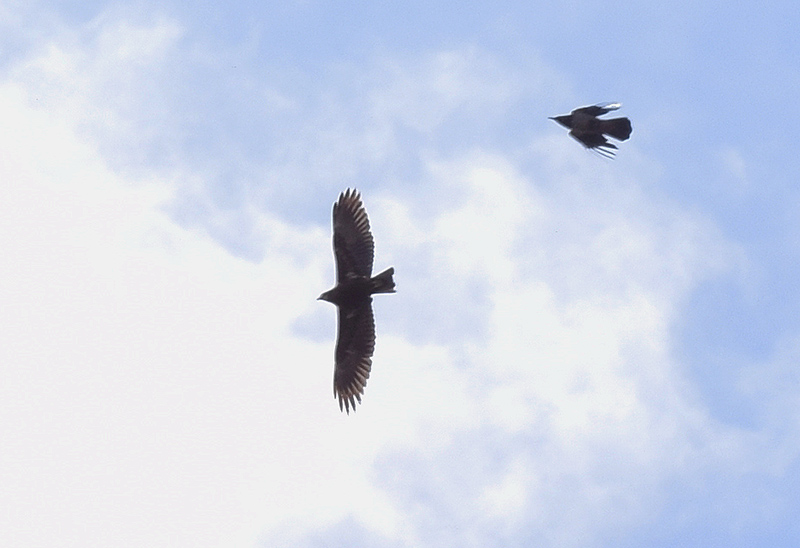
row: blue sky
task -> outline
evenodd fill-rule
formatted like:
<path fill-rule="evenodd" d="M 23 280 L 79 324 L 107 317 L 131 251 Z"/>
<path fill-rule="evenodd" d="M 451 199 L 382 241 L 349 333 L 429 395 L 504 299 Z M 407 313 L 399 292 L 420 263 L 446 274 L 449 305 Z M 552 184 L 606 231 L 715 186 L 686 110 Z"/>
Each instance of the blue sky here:
<path fill-rule="evenodd" d="M 0 4 L 0 231 L 4 259 L 0 271 L 0 545 L 19 547 L 513 547 L 794 547 L 800 540 L 800 376 L 798 188 L 800 161 L 792 142 L 800 121 L 796 6 L 783 4 L 528 3 L 338 3 L 303 1 L 278 3 L 10 2 Z M 329 213 L 339 191 L 361 189 L 376 238 L 376 269 L 395 266 L 398 293 L 374 299 L 378 335 L 372 375 L 357 413 L 341 415 L 331 392 L 336 311 L 315 298 L 334 282 Z M 620 101 L 635 130 L 612 162 L 588 152 L 546 117 L 604 101 Z"/>

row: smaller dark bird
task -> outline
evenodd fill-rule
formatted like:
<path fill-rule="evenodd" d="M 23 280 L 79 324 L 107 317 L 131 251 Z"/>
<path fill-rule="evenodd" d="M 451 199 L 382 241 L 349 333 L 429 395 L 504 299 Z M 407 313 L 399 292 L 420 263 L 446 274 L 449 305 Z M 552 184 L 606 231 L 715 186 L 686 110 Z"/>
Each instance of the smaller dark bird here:
<path fill-rule="evenodd" d="M 631 121 L 627 118 L 599 119 L 598 117 L 621 107 L 621 103 L 603 103 L 597 105 L 578 108 L 574 110 L 568 115 L 563 115 L 549 118 L 570 130 L 569 134 L 584 145 L 587 149 L 592 149 L 605 157 L 612 158 L 619 147 L 605 139 L 606 134 L 620 141 L 628 140 L 632 131 Z"/>
<path fill-rule="evenodd" d="M 356 401 L 361 404 L 361 397 L 370 374 L 375 343 L 375 330 L 371 295 L 378 293 L 395 293 L 395 284 L 393 278 L 394 268 L 390 267 L 372 278 L 374 244 L 367 215 L 358 191 L 347 189 L 333 206 L 333 247 L 336 265 L 337 285 L 318 298 L 333 303 L 338 307 L 338 334 L 335 352 L 334 397 L 338 397 L 340 409 L 349 412 L 351 408 L 355 411 Z"/>

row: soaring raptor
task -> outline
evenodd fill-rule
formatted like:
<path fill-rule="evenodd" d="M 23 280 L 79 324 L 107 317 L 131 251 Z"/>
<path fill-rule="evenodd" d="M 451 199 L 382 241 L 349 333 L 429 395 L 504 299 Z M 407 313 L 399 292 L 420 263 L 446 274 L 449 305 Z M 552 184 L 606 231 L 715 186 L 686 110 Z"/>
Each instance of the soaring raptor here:
<path fill-rule="evenodd" d="M 333 247 L 336 265 L 337 285 L 318 297 L 338 306 L 338 334 L 335 353 L 334 397 L 338 397 L 340 409 L 349 412 L 351 408 L 355 411 L 356 401 L 360 402 L 368 378 L 370 374 L 375 342 L 375 330 L 371 295 L 377 293 L 395 293 L 395 284 L 393 278 L 394 268 L 390 267 L 372 278 L 374 244 L 367 215 L 357 190 L 346 189 L 333 206 Z"/>
<path fill-rule="evenodd" d="M 598 117 L 621 107 L 621 103 L 604 103 L 596 105 L 577 108 L 568 115 L 563 115 L 549 118 L 570 130 L 569 134 L 584 145 L 587 149 L 592 149 L 604 156 L 609 158 L 613 157 L 618 147 L 606 139 L 605 134 L 621 141 L 627 140 L 630 136 L 632 129 L 630 120 L 624 117 L 609 119 L 602 119 Z"/>

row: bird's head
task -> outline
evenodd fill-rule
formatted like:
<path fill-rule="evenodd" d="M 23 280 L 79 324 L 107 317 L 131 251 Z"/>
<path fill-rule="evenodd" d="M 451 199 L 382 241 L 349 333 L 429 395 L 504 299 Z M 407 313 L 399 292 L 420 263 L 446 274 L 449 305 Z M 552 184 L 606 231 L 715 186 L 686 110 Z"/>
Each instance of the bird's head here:
<path fill-rule="evenodd" d="M 320 295 L 317 299 L 318 300 L 323 300 L 325 301 L 332 302 L 331 297 L 332 299 L 332 291 L 334 290 L 328 290 Z"/>
<path fill-rule="evenodd" d="M 571 115 L 560 115 L 562 116 L 550 117 L 548 118 L 555 121 L 564 127 L 571 128 Z"/>

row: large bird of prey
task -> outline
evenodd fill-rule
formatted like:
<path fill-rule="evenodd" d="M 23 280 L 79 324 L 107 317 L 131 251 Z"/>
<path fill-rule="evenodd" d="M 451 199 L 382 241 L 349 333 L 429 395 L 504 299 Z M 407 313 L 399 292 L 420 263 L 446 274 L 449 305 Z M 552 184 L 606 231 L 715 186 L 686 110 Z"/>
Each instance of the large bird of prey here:
<path fill-rule="evenodd" d="M 587 149 L 592 149 L 604 156 L 609 158 L 613 157 L 618 147 L 606 139 L 605 134 L 621 141 L 628 140 L 632 131 L 631 121 L 627 118 L 600 119 L 598 117 L 621 107 L 621 103 L 603 103 L 597 105 L 578 108 L 574 110 L 568 115 L 563 115 L 549 118 L 570 130 L 569 134 L 584 145 Z"/>
<path fill-rule="evenodd" d="M 375 342 L 375 330 L 371 295 L 377 293 L 395 293 L 395 284 L 393 279 L 394 267 L 389 268 L 372 278 L 374 244 L 367 215 L 358 191 L 347 189 L 333 206 L 333 247 L 336 265 L 337 285 L 318 297 L 338 306 L 338 335 L 335 353 L 334 398 L 338 397 L 340 409 L 349 412 L 351 408 L 355 411 L 356 400 L 360 403 L 370 373 Z"/>

